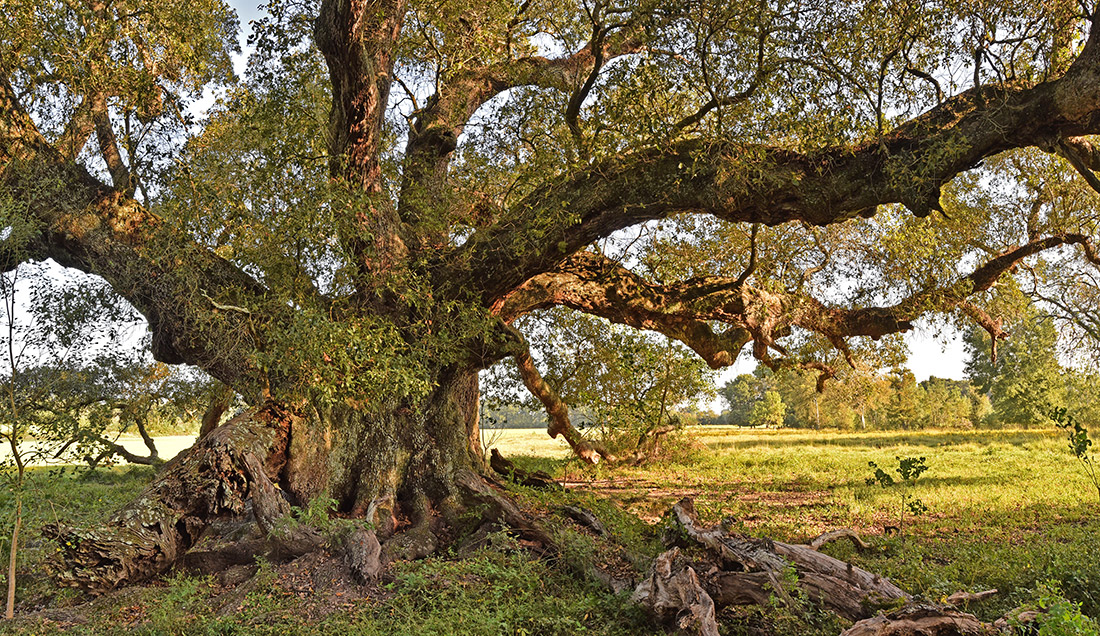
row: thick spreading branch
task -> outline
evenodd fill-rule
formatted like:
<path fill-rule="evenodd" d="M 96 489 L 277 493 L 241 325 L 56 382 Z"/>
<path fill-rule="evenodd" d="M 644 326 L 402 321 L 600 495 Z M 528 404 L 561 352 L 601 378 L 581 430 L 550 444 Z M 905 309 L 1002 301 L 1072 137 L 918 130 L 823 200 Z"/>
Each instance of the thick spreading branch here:
<path fill-rule="evenodd" d="M 403 221 L 415 227 L 423 223 L 431 212 L 430 200 L 444 180 L 459 139 L 470 119 L 479 108 L 498 95 L 511 89 L 524 86 L 541 88 L 568 93 L 586 77 L 597 71 L 599 66 L 621 56 L 637 52 L 643 47 L 636 28 L 624 28 L 608 35 L 598 42 L 593 41 L 571 54 L 555 58 L 531 56 L 484 65 L 473 65 L 446 78 L 425 104 L 414 113 L 405 152 L 400 210 Z"/>
<path fill-rule="evenodd" d="M 800 291 L 769 291 L 747 285 L 744 276 L 736 278 L 708 276 L 665 285 L 654 284 L 604 256 L 585 251 L 574 254 L 553 272 L 533 278 L 493 307 L 506 322 L 535 309 L 560 305 L 637 328 L 658 331 L 687 344 L 715 369 L 732 364 L 742 347 L 752 341 L 755 357 L 771 363 L 770 350 L 783 351 L 776 341 L 796 326 L 821 334 L 842 351 L 847 351 L 846 339 L 859 336 L 877 338 L 911 329 L 915 320 L 928 312 L 960 309 L 992 333 L 995 339 L 1005 337 L 998 323 L 967 300 L 975 294 L 990 289 L 996 281 L 1026 257 L 1064 245 L 1079 245 L 1088 261 L 1100 265 L 1095 246 L 1084 234 L 1066 233 L 1034 240 L 1027 244 L 1006 250 L 953 283 L 915 293 L 888 307 L 846 308 L 832 307 Z M 726 330 L 717 334 L 712 327 L 714 321 L 727 324 Z"/>
<path fill-rule="evenodd" d="M 873 214 L 878 205 L 901 202 L 920 217 L 939 209 L 940 186 L 989 157 L 1012 148 L 1049 146 L 1049 140 L 1100 132 L 1100 76 L 1091 56 L 1083 54 L 1063 78 L 1028 88 L 978 87 L 960 94 L 886 134 L 855 147 L 839 147 L 809 154 L 768 146 L 689 140 L 612 157 L 588 168 L 553 179 L 512 206 L 505 222 L 483 229 L 468 239 L 455 260 L 467 270 L 454 278 L 481 291 L 488 302 L 495 302 L 532 277 L 555 269 L 564 259 L 595 241 L 631 225 L 680 213 L 706 213 L 728 221 L 777 224 L 796 220 L 821 226 Z M 527 238 L 533 234 L 542 237 L 536 245 Z"/>
<path fill-rule="evenodd" d="M 203 294 L 240 306 L 262 306 L 267 291 L 247 274 L 168 225 L 125 194 L 101 184 L 79 166 L 68 160 L 45 140 L 19 102 L 9 82 L 0 75 L 0 196 L 18 202 L 31 224 L 42 229 L 22 257 L 36 259 L 51 258 L 65 266 L 101 276 L 148 319 L 153 336 L 153 356 L 167 363 L 193 363 L 225 382 L 238 385 L 246 392 L 257 398 L 264 380 L 248 359 L 256 350 L 256 321 L 212 306 Z"/>

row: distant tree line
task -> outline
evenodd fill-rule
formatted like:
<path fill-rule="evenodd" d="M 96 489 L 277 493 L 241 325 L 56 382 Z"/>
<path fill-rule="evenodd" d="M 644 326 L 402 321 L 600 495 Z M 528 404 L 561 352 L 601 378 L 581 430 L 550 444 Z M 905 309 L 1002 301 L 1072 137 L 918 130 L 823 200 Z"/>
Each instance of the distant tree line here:
<path fill-rule="evenodd" d="M 1100 375 L 1094 370 L 1066 368 L 1059 363 L 1056 331 L 1051 322 L 1033 310 L 1024 312 L 1010 327 L 1013 337 L 999 342 L 995 361 L 989 336 L 979 327 L 965 332 L 965 343 L 969 356 L 966 380 L 953 380 L 934 377 L 918 382 L 911 371 L 897 366 L 884 371 L 848 369 L 821 392 L 816 391 L 817 373 L 789 368 L 776 373 L 762 366 L 753 373 L 739 375 L 719 390 L 729 409 L 719 414 L 700 415 L 699 424 L 838 429 L 846 430 L 1049 426 L 1048 414 L 1053 406 L 1065 406 L 1081 421 L 1100 424 Z"/>

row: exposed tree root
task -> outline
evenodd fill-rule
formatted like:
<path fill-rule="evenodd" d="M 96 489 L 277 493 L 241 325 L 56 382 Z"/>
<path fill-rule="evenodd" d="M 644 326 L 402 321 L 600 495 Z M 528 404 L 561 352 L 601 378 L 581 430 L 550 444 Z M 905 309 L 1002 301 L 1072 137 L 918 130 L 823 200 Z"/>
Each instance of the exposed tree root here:
<path fill-rule="evenodd" d="M 457 483 L 471 503 L 484 507 L 483 518 L 488 521 L 496 521 L 514 530 L 525 546 L 538 554 L 557 553 L 557 545 L 545 528 L 521 510 L 511 499 L 497 490 L 481 477 L 470 471 L 460 471 L 456 477 Z"/>
<path fill-rule="evenodd" d="M 361 584 L 367 584 L 376 580 L 382 569 L 381 554 L 381 546 L 374 532 L 361 528 L 352 532 L 345 540 L 345 561 L 354 578 Z"/>

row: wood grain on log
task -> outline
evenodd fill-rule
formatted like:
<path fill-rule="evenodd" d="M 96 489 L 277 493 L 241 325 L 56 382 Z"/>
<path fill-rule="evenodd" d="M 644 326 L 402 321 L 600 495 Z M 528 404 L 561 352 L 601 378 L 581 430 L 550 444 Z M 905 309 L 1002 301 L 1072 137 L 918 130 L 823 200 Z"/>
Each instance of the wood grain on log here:
<path fill-rule="evenodd" d="M 704 547 L 716 557 L 717 566 L 707 569 L 699 566 L 701 584 L 718 606 L 753 604 L 766 604 L 773 595 L 790 604 L 789 591 L 785 589 L 783 581 L 792 580 L 807 597 L 848 620 L 858 620 L 870 617 L 880 608 L 895 606 L 909 601 L 910 596 L 887 579 L 817 551 L 810 546 L 752 539 L 729 533 L 719 526 L 703 528 L 698 524 L 692 500 L 685 498 L 672 507 L 673 517 L 688 538 Z"/>
<path fill-rule="evenodd" d="M 923 604 L 912 604 L 890 613 L 880 615 L 858 622 L 845 631 L 840 636 L 989 636 L 998 632 L 992 625 L 982 622 L 972 615 L 957 611 Z"/>

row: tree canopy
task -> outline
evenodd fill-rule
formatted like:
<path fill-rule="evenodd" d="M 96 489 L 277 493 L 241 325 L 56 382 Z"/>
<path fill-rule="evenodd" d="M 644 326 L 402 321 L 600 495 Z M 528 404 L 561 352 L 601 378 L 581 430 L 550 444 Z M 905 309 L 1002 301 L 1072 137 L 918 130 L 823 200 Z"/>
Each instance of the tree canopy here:
<path fill-rule="evenodd" d="M 563 307 L 677 339 L 713 368 L 730 365 L 744 348 L 769 367 L 813 369 L 821 382 L 929 314 L 975 322 L 996 341 L 1006 336 L 996 302 L 1012 272 L 1025 292 L 1055 308 L 1068 330 L 1095 335 L 1098 151 L 1090 135 L 1100 133 L 1100 36 L 1094 3 L 1065 0 L 872 1 L 776 0 L 761 2 L 626 0 L 452 2 L 448 0 L 273 0 L 253 33 L 254 51 L 243 79 L 229 72 L 237 20 L 222 2 L 8 0 L 0 30 L 0 206 L 8 219 L 0 257 L 4 269 L 43 258 L 99 276 L 149 320 L 152 354 L 161 362 L 194 364 L 264 408 L 235 443 L 269 459 L 265 472 L 293 495 L 308 498 L 327 488 L 350 514 L 406 509 L 417 519 L 454 496 L 457 476 L 476 460 L 476 372 L 513 358 L 526 385 L 551 413 L 550 430 L 594 462 L 600 454 L 572 426 L 558 392 L 541 376 L 517 319 L 551 307 Z M 186 107 L 207 87 L 223 91 L 208 117 L 194 121 Z M 178 495 L 169 515 L 189 515 L 192 492 L 165 487 Z M 188 541 L 172 535 L 171 551 Z"/>

